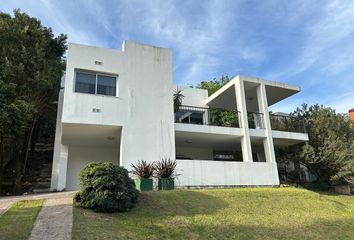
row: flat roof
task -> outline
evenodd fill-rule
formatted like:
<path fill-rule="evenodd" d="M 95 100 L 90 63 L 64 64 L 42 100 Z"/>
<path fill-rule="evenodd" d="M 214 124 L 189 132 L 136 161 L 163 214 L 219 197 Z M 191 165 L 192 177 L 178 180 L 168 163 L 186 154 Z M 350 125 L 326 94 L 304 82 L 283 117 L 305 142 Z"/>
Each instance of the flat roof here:
<path fill-rule="evenodd" d="M 300 91 L 300 87 L 295 86 L 288 84 L 259 78 L 255 77 L 243 76 L 238 75 L 225 85 L 213 94 L 206 99 L 205 104 L 217 108 L 236 109 L 236 97 L 235 93 L 234 84 L 240 79 L 244 80 L 244 84 L 246 96 L 246 101 L 249 101 L 248 105 L 252 106 L 251 100 L 255 100 L 253 99 L 256 98 L 256 87 L 261 83 L 265 84 L 266 88 L 268 105 L 270 106 Z M 255 106 L 252 107 L 256 108 Z"/>

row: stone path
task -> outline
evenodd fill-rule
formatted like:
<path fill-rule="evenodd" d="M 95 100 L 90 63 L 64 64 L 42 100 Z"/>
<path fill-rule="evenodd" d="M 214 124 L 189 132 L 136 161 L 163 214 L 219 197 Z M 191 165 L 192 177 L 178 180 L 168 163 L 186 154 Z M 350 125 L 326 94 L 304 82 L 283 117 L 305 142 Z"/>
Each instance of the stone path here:
<path fill-rule="evenodd" d="M 38 215 L 33 227 L 29 240 L 67 240 L 71 239 L 72 225 L 72 217 L 73 219 L 72 210 L 72 205 L 73 197 L 75 192 L 63 192 L 59 193 L 37 194 L 32 195 L 22 196 L 8 197 L 4 197 L 0 198 L 0 215 L 4 212 L 15 202 L 20 200 L 24 200 L 45 199 L 41 210 Z"/>
<path fill-rule="evenodd" d="M 11 205 L 16 201 L 12 199 L 8 199 L 6 200 L 0 201 L 0 216 L 10 208 L 11 206 Z"/>
<path fill-rule="evenodd" d="M 67 240 L 71 239 L 72 223 L 72 198 L 65 197 L 67 198 L 48 199 L 44 201 L 42 208 L 34 224 L 29 240 Z"/>

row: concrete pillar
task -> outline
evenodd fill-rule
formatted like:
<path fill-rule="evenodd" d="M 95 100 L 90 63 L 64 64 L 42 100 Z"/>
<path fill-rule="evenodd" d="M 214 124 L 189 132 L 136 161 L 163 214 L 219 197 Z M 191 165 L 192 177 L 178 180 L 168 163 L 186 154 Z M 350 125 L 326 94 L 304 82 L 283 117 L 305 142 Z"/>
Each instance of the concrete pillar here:
<path fill-rule="evenodd" d="M 271 125 L 268 107 L 266 92 L 265 84 L 261 83 L 257 88 L 257 96 L 260 114 L 261 113 L 263 114 L 263 118 L 266 136 L 266 137 L 263 141 L 265 153 L 266 161 L 269 162 L 275 162 L 275 155 L 273 141 Z"/>
<path fill-rule="evenodd" d="M 60 158 L 59 163 L 60 161 L 59 166 L 58 182 L 57 189 L 58 191 L 65 190 L 66 186 L 67 173 L 68 157 L 68 146 L 66 145 L 61 145 L 60 155 L 59 158 Z"/>
<path fill-rule="evenodd" d="M 242 133 L 241 144 L 243 159 L 244 162 L 251 162 L 253 161 L 252 154 L 251 144 L 249 132 L 248 120 L 246 102 L 244 84 L 243 80 L 238 77 L 237 77 L 235 85 L 237 109 L 240 113 L 240 120 L 239 118 Z"/>
<path fill-rule="evenodd" d="M 51 184 L 51 190 L 57 190 L 59 191 L 65 189 L 66 185 L 66 177 L 68 157 L 68 146 L 62 144 L 62 122 L 61 124 L 63 105 L 63 91 L 59 91 L 58 106 L 56 124 L 56 130 L 54 146 L 53 161 L 52 171 Z"/>

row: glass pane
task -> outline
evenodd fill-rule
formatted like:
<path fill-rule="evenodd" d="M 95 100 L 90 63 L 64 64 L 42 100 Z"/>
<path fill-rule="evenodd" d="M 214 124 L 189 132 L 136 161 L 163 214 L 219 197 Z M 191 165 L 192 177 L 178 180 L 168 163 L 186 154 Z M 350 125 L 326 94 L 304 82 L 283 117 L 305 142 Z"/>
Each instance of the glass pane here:
<path fill-rule="evenodd" d="M 84 73 L 80 72 L 76 72 L 76 79 L 75 88 L 75 92 L 86 93 L 95 94 L 95 89 L 96 75 L 94 74 Z"/>
<path fill-rule="evenodd" d="M 97 94 L 107 95 L 116 96 L 116 78 L 114 77 L 98 75 L 97 84 Z"/>

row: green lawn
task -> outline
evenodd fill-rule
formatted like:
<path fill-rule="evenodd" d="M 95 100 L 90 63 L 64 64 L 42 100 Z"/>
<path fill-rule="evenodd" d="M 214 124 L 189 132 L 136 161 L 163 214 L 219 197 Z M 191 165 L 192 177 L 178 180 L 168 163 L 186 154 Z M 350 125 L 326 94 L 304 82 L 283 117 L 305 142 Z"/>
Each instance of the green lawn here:
<path fill-rule="evenodd" d="M 19 201 L 13 204 L 10 209 L 1 216 L 0 217 L 0 239 L 5 239 L 18 240 L 27 239 L 31 231 L 36 218 L 42 206 L 43 200 L 31 200 L 27 201 Z"/>
<path fill-rule="evenodd" d="M 238 189 L 180 190 L 165 192 L 157 192 L 141 193 L 138 206 L 128 213 L 106 214 L 95 213 L 89 210 L 74 208 L 73 239 L 248 239 L 354 239 L 354 197 L 324 194 L 293 188 L 240 188 Z"/>

